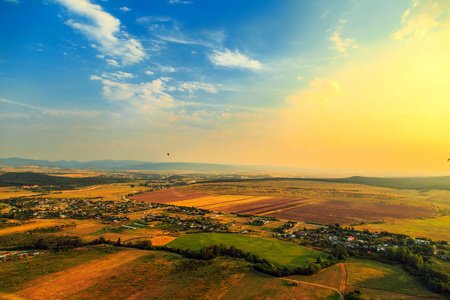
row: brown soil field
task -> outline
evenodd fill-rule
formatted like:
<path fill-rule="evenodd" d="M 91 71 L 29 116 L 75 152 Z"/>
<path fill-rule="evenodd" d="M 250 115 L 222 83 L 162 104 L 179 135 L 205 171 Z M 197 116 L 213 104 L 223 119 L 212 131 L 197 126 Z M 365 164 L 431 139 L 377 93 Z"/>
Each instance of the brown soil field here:
<path fill-rule="evenodd" d="M 198 198 L 209 196 L 212 194 L 204 193 L 187 191 L 183 191 L 176 189 L 170 188 L 172 189 L 164 189 L 153 192 L 137 195 L 128 198 L 141 201 L 147 202 L 162 203 L 167 203 L 181 201 Z"/>
<path fill-rule="evenodd" d="M 228 212 L 240 213 L 249 214 L 260 214 L 299 205 L 312 201 L 310 199 L 286 198 L 279 197 L 277 198 L 270 198 L 263 200 L 246 204 L 240 204 L 227 207 L 222 210 Z"/>
<path fill-rule="evenodd" d="M 171 204 L 179 205 L 184 206 L 193 206 L 216 211 L 222 211 L 225 207 L 234 206 L 246 203 L 251 203 L 258 202 L 270 198 L 270 197 L 239 195 L 215 195 L 201 198 L 182 201 L 172 202 Z"/>
<path fill-rule="evenodd" d="M 418 206 L 383 203 L 366 203 L 335 200 L 323 200 L 310 203 L 305 205 L 267 214 L 269 216 L 285 219 L 300 221 L 310 221 L 325 224 L 333 224 L 337 223 L 346 225 L 363 222 L 372 222 L 385 220 L 404 219 L 413 218 L 430 217 L 435 215 L 434 209 L 430 206 Z"/>
<path fill-rule="evenodd" d="M 16 294 L 31 299 L 64 299 L 71 295 L 76 293 L 104 280 L 112 275 L 116 275 L 120 276 L 120 266 L 149 253 L 145 251 L 133 249 L 134 250 L 125 250 L 115 254 L 110 255 L 102 259 L 91 262 L 59 272 L 50 275 L 44 276 L 27 283 L 25 288 Z"/>

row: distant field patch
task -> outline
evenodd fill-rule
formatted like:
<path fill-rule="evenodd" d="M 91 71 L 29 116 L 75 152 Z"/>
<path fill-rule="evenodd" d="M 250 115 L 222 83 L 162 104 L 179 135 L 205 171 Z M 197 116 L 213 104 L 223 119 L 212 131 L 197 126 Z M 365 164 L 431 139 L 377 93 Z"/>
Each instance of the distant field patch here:
<path fill-rule="evenodd" d="M 399 233 L 406 234 L 412 237 L 426 237 L 437 241 L 441 240 L 450 241 L 450 216 L 442 216 L 444 217 L 439 217 L 424 219 L 415 219 L 395 220 L 391 222 L 380 224 L 367 224 L 355 227 L 356 229 L 361 230 L 367 229 L 371 231 L 386 231 L 394 233 Z"/>
<path fill-rule="evenodd" d="M 152 245 L 156 246 L 160 246 L 165 245 L 169 243 L 175 239 L 175 237 L 167 236 L 158 236 L 151 239 Z"/>
<path fill-rule="evenodd" d="M 229 247 L 233 245 L 237 248 L 251 253 L 266 259 L 276 265 L 281 267 L 286 266 L 291 267 L 302 266 L 307 263 L 315 261 L 318 257 L 327 258 L 325 254 L 302 246 L 280 241 L 241 235 L 232 234 L 210 233 L 202 233 L 198 234 L 189 234 L 183 235 L 166 245 L 185 249 L 189 248 L 193 250 L 198 250 L 205 246 L 213 244 L 223 244 Z"/>
<path fill-rule="evenodd" d="M 212 195 L 207 193 L 202 193 L 187 191 L 183 191 L 176 189 L 170 188 L 172 189 L 164 189 L 152 192 L 137 195 L 130 197 L 130 199 L 142 201 L 147 202 L 162 203 L 166 203 L 180 201 L 210 196 Z"/>

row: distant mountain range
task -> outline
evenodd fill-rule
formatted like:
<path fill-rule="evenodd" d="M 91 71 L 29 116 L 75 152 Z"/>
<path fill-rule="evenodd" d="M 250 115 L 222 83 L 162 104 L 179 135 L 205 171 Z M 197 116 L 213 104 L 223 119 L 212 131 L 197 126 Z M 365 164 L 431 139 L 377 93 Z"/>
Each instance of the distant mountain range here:
<path fill-rule="evenodd" d="M 73 160 L 68 161 L 62 160 L 53 162 L 46 160 L 25 159 L 15 157 L 9 158 L 0 159 L 0 165 L 5 166 L 29 166 L 52 167 L 57 167 L 65 169 L 75 169 L 84 170 L 88 169 L 99 170 L 112 170 L 116 171 L 121 170 L 146 170 L 165 171 L 169 170 L 192 171 L 204 171 L 208 172 L 219 171 L 228 171 L 251 170 L 255 170 L 250 167 L 244 167 L 218 164 L 196 163 L 172 162 L 163 163 L 161 162 L 149 162 L 129 160 L 98 160 L 85 162 L 81 162 Z"/>

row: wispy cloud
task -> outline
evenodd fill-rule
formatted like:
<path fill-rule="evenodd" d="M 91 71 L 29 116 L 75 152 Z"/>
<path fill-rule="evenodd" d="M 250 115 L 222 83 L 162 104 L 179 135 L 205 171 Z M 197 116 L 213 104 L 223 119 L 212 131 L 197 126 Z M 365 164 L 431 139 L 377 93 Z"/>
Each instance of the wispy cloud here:
<path fill-rule="evenodd" d="M 127 7 L 120 7 L 119 9 L 124 12 L 128 12 L 132 11 L 132 9 Z"/>
<path fill-rule="evenodd" d="M 150 33 L 154 35 L 162 41 L 166 42 L 190 45 L 199 45 L 212 48 L 222 47 L 222 44 L 226 36 L 222 30 L 204 30 L 197 32 L 189 32 L 189 30 L 182 30 L 181 25 L 177 20 L 164 16 L 147 16 L 136 19 L 138 23 L 146 26 Z"/>
<path fill-rule="evenodd" d="M 118 72 L 110 73 L 103 73 L 102 76 L 103 78 L 118 79 L 118 80 L 129 79 L 134 78 L 134 75 L 130 73 L 119 71 Z"/>
<path fill-rule="evenodd" d="M 0 102 L 6 103 L 18 106 L 26 107 L 35 110 L 39 111 L 40 113 L 44 115 L 57 116 L 65 115 L 82 116 L 96 116 L 101 114 L 101 112 L 93 110 L 88 111 L 70 110 L 66 110 L 56 109 L 39 106 L 32 105 L 24 103 L 3 98 L 0 98 Z"/>
<path fill-rule="evenodd" d="M 169 0 L 166 2 L 172 5 L 177 4 L 190 4 L 194 3 L 193 1 L 177 0 Z"/>
<path fill-rule="evenodd" d="M 193 92 L 198 90 L 202 90 L 209 93 L 216 94 L 217 94 L 217 91 L 215 87 L 210 84 L 203 83 L 199 82 L 192 81 L 190 82 L 185 82 L 179 83 L 179 87 L 178 90 L 181 91 L 188 91 L 190 95 L 194 93 Z"/>
<path fill-rule="evenodd" d="M 130 36 L 128 33 L 121 29 L 121 24 L 119 20 L 110 14 L 104 11 L 100 5 L 90 3 L 88 0 L 79 0 L 75 1 L 69 0 L 54 0 L 69 10 L 70 13 L 80 16 L 82 19 L 78 20 L 70 19 L 65 23 L 83 34 L 93 42 L 92 46 L 103 54 L 107 62 L 114 66 L 118 66 L 119 62 L 123 65 L 135 64 L 144 60 L 146 56 L 144 49 L 140 41 Z"/>
<path fill-rule="evenodd" d="M 356 42 L 353 38 L 345 38 L 341 37 L 342 33 L 341 34 L 342 29 L 346 22 L 346 20 L 341 19 L 336 29 L 333 33 L 329 40 L 335 44 L 333 47 L 329 47 L 330 49 L 334 49 L 344 54 L 344 55 L 348 55 L 347 49 L 351 48 L 357 48 L 359 47 Z"/>
<path fill-rule="evenodd" d="M 262 64 L 257 60 L 252 59 L 240 53 L 238 50 L 233 51 L 226 49 L 223 51 L 215 50 L 207 56 L 213 64 L 217 66 L 221 66 L 231 68 L 239 68 L 255 70 L 260 70 L 264 68 Z"/>
<path fill-rule="evenodd" d="M 18 4 L 19 2 L 19 0 L 2 0 L 5 2 L 13 3 Z"/>

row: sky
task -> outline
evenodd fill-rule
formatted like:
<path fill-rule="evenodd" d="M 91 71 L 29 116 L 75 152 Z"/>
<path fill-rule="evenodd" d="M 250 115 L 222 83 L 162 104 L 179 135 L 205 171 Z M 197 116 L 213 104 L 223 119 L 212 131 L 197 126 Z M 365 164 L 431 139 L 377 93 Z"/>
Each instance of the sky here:
<path fill-rule="evenodd" d="M 0 147 L 0 156 L 55 160 L 81 160 L 119 159 L 278 166 L 423 174 L 450 174 L 450 139 L 450 0 L 401 1 L 343 0 L 293 1 L 265 0 L 255 1 L 213 0 L 0 0 Z"/>

